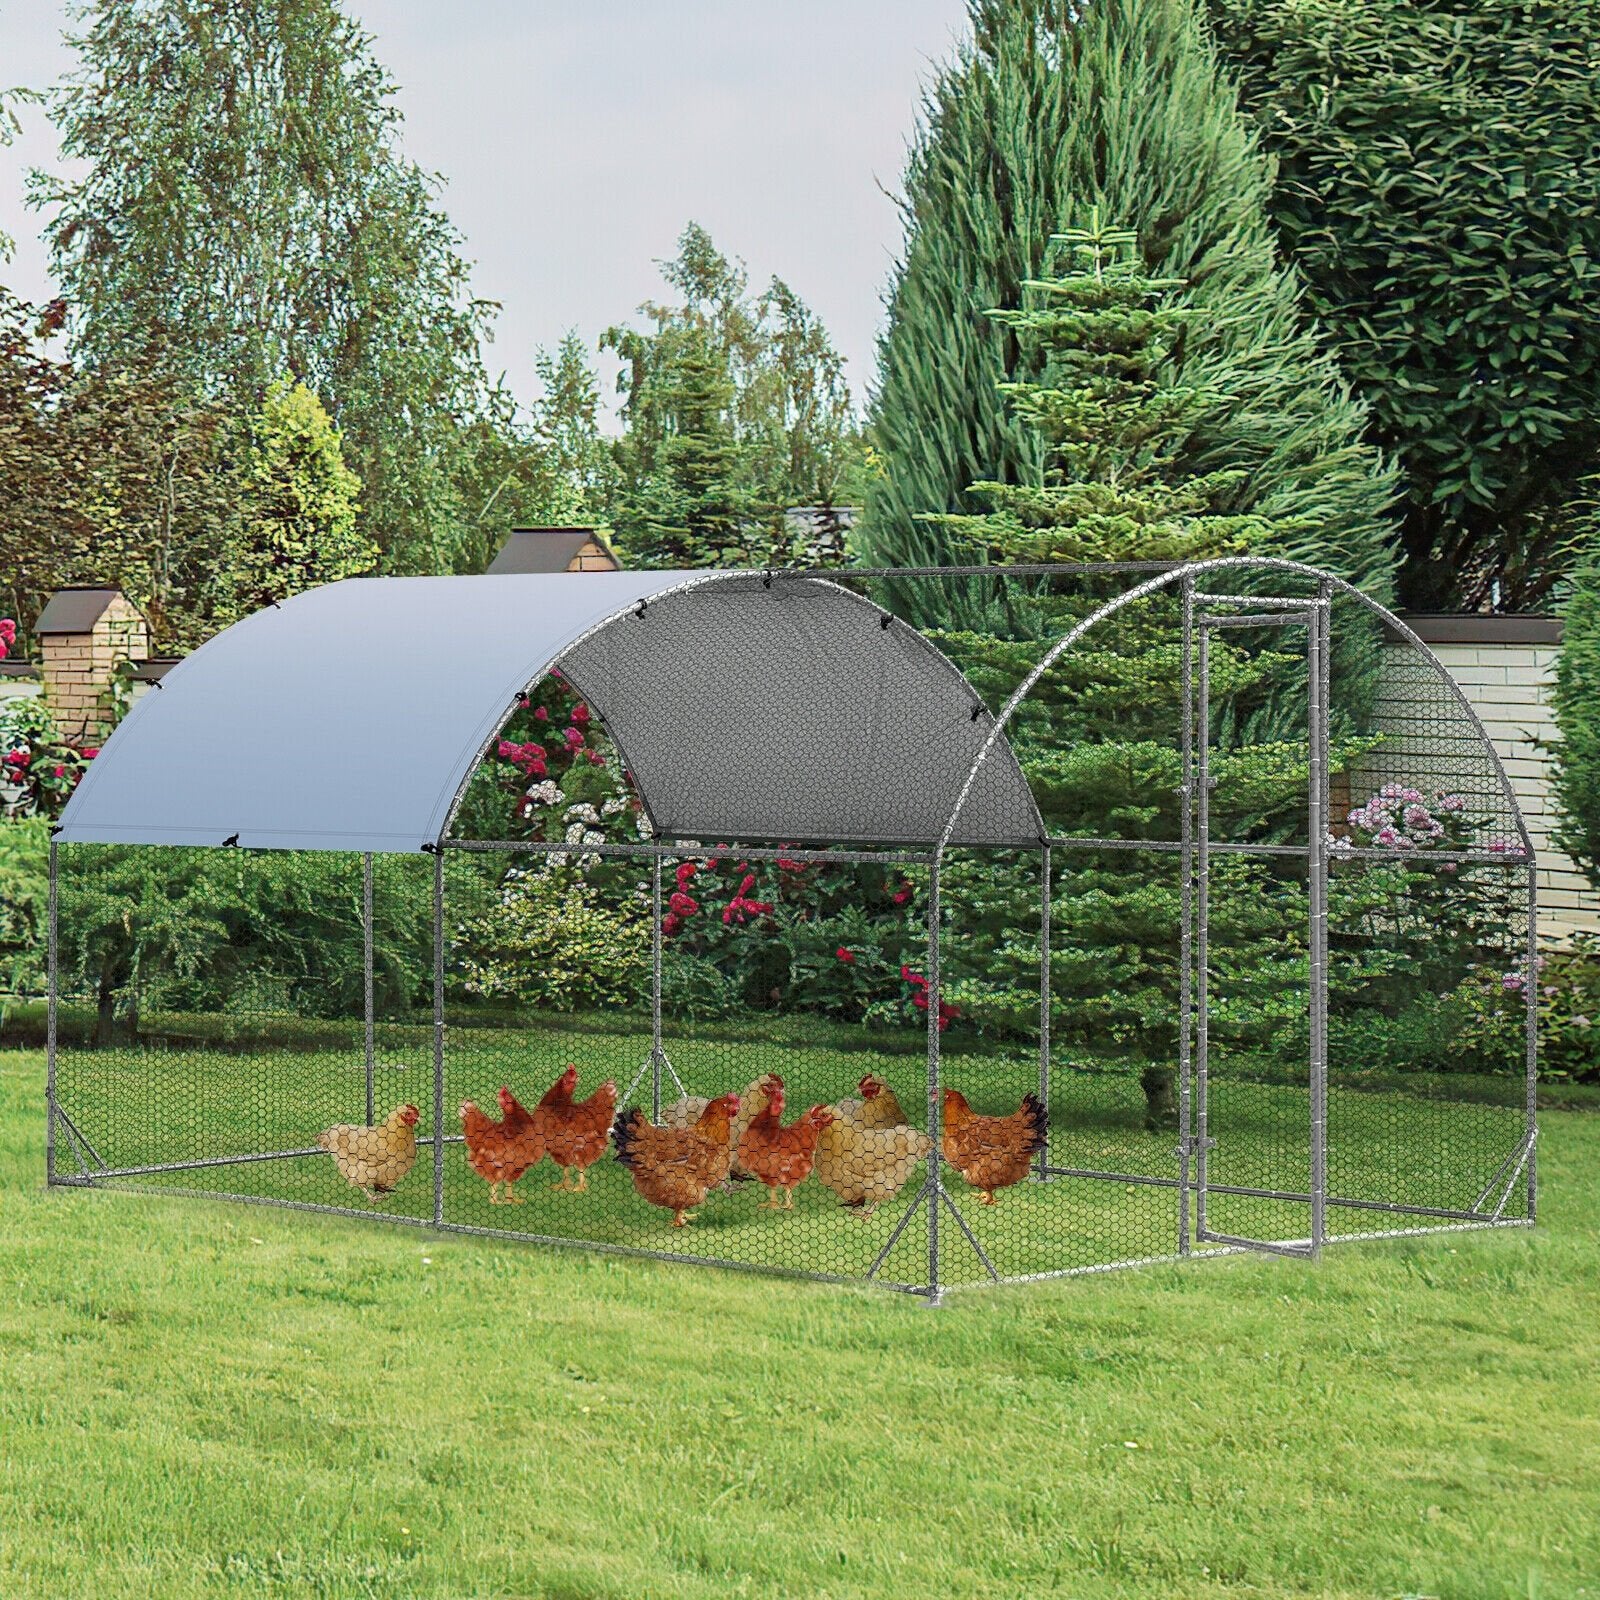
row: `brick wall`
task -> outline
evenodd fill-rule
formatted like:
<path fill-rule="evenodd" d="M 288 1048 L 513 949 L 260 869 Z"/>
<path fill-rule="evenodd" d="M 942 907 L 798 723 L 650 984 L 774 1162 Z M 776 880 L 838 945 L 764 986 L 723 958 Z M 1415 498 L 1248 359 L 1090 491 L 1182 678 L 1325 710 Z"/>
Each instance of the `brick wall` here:
<path fill-rule="evenodd" d="M 41 667 L 49 702 L 67 739 L 77 743 L 92 737 L 104 714 L 104 697 L 116 665 L 124 659 L 141 660 L 149 654 L 149 629 L 143 615 L 120 594 L 108 604 L 88 633 L 49 633 L 40 638 Z"/>

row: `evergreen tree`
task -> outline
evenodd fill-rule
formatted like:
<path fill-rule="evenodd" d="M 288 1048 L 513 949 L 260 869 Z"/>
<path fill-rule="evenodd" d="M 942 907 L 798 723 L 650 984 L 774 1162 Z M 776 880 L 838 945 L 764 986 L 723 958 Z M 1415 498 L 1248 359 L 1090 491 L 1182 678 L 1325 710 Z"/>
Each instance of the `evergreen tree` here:
<path fill-rule="evenodd" d="M 343 460 L 340 438 L 320 400 L 302 384 L 280 380 L 269 386 L 255 426 L 243 483 L 247 497 L 237 544 L 226 570 L 234 604 L 218 608 L 222 614 L 244 615 L 319 584 L 372 571 L 379 549 L 357 529 L 359 481 Z"/>
<path fill-rule="evenodd" d="M 1091 212 L 1090 225 L 1050 241 L 1062 273 L 1022 285 L 1031 304 L 994 313 L 1039 379 L 999 385 L 1010 414 L 1030 432 L 1041 460 L 1037 483 L 978 482 L 970 487 L 989 511 L 941 516 L 931 522 L 994 560 L 1086 562 L 1205 559 L 1256 546 L 1270 525 L 1234 511 L 1241 487 L 1237 468 L 1188 476 L 1189 442 L 1214 399 L 1172 356 L 1199 316 L 1180 280 L 1153 278 L 1142 267 L 1133 230 L 1104 226 Z M 1176 595 L 1166 593 L 1118 615 L 1114 640 L 1090 636 L 1037 686 L 1008 730 L 1051 834 L 1169 841 L 1178 837 L 1182 669 Z M 1165 1126 L 1171 1117 L 1176 1014 L 1178 886 L 1169 855 L 1061 851 L 1058 875 L 1057 1037 L 1066 1048 L 1142 1061 L 1150 1125 Z M 1272 730 L 1304 715 L 1304 650 L 1246 649 L 1219 634 L 1210 646 L 1217 836 L 1303 835 L 1308 778 L 1304 736 L 1274 739 Z M 1218 1042 L 1265 1051 L 1278 1030 L 1295 1027 L 1304 1002 L 1303 952 L 1284 947 L 1284 931 L 1303 921 L 1303 889 L 1268 861 L 1222 857 L 1212 873 L 1213 965 L 1229 974 L 1230 1012 L 1217 1028 Z M 999 703 L 1038 657 L 1038 641 L 946 631 L 934 635 L 990 704 Z M 998 939 L 964 941 L 955 958 L 952 993 L 980 1021 L 989 1002 L 1010 1005 L 1016 952 Z M 1046 632 L 1057 637 L 1121 587 L 1087 579 L 1039 595 L 1034 602 Z"/>
<path fill-rule="evenodd" d="M 906 243 L 892 292 L 870 419 L 883 473 L 869 496 L 857 546 L 872 564 L 937 564 L 972 556 L 961 525 L 926 521 L 923 514 L 975 510 L 977 482 L 1038 485 L 1044 444 L 994 387 L 997 374 L 1024 382 L 1038 375 L 1012 322 L 989 317 L 990 307 L 1018 305 L 1023 284 L 1039 275 L 1051 233 L 1100 213 L 1122 219 L 1137 233 L 1142 264 L 1151 277 L 1183 280 L 1176 303 L 1188 316 L 1161 358 L 1198 395 L 1172 472 L 1193 480 L 1234 473 L 1217 513 L 1261 518 L 1267 548 L 1330 567 L 1382 600 L 1390 592 L 1391 566 L 1384 517 L 1392 486 L 1377 454 L 1361 440 L 1364 418 L 1301 316 L 1296 278 L 1279 263 L 1266 218 L 1268 170 L 1206 45 L 1189 0 L 972 0 L 973 40 L 931 86 L 905 182 Z M 978 620 L 970 599 L 945 593 L 918 620 Z"/>

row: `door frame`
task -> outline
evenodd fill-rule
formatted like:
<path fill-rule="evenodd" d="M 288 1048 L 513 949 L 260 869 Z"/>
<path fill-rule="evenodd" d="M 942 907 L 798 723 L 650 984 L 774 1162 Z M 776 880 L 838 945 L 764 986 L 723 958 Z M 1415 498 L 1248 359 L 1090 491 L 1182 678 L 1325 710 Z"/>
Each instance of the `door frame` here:
<path fill-rule="evenodd" d="M 1180 898 L 1179 1163 L 1179 1251 L 1190 1253 L 1193 1197 L 1193 1243 L 1315 1259 L 1326 1241 L 1327 1121 L 1329 762 L 1330 584 L 1321 581 L 1314 596 L 1241 595 L 1200 591 L 1190 575 L 1183 582 Z M 1238 1191 L 1210 1183 L 1210 1152 L 1218 1142 L 1211 1136 L 1209 1034 L 1209 878 L 1212 853 L 1228 843 L 1211 839 L 1210 792 L 1216 783 L 1211 773 L 1210 638 L 1215 629 L 1270 626 L 1306 628 L 1308 791 L 1306 844 L 1251 847 L 1251 853 L 1288 854 L 1306 859 L 1308 900 L 1308 1135 L 1310 1182 L 1308 1234 L 1294 1239 L 1265 1239 L 1222 1232 L 1209 1226 L 1209 1195 Z"/>

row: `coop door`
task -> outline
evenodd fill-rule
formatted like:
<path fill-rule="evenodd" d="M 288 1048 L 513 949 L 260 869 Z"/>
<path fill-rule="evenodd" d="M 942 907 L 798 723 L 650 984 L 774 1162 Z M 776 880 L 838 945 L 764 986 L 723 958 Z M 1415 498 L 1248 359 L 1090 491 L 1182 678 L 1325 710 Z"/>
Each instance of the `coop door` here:
<path fill-rule="evenodd" d="M 1199 596 L 1195 596 L 1190 634 L 1192 736 L 1188 758 L 1191 974 L 1187 1045 L 1189 1102 L 1180 1136 L 1183 1195 L 1193 1199 L 1195 1240 L 1299 1255 L 1316 1253 L 1323 1235 L 1326 1075 L 1327 599 Z"/>

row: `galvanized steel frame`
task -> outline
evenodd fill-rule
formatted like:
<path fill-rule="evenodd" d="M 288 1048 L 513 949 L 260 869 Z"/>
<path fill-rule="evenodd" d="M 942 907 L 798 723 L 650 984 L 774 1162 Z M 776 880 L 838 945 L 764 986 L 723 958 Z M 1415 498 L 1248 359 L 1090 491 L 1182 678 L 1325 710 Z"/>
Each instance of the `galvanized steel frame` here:
<path fill-rule="evenodd" d="M 1502 763 L 1466 696 L 1414 630 L 1342 579 L 1301 563 L 1258 557 L 1227 557 L 1192 563 L 1144 562 L 846 570 L 789 568 L 742 576 L 823 576 L 838 580 L 973 577 L 1005 578 L 1128 574 L 1142 579 L 1095 610 L 1052 644 L 995 715 L 939 839 L 930 848 L 865 850 L 704 843 L 680 838 L 585 846 L 582 853 L 649 861 L 653 913 L 650 1055 L 628 1092 L 650 1071 L 652 1119 L 661 1115 L 662 1067 L 683 1090 L 662 1045 L 662 867 L 665 859 L 743 859 L 926 866 L 929 874 L 927 938 L 927 1173 L 864 1277 L 878 1285 L 937 1303 L 954 1286 L 943 1272 L 941 1210 L 947 1211 L 993 1283 L 1026 1283 L 1248 1250 L 1315 1257 L 1327 1243 L 1534 1225 L 1537 1188 L 1537 859 Z M 1169 842 L 1040 834 L 1039 1092 L 1048 1104 L 1050 1067 L 1052 851 L 1137 851 L 1178 856 L 1180 975 L 1177 1078 L 1179 1131 L 1174 1177 L 1055 1165 L 1043 1151 L 1032 1175 L 1174 1188 L 1177 1200 L 1174 1253 L 1010 1276 L 997 1272 L 946 1186 L 943 1175 L 941 1061 L 941 872 L 952 838 L 981 768 L 1023 701 L 1065 653 L 1124 607 L 1176 584 L 1181 606 L 1180 838 Z M 1527 884 L 1525 1133 L 1469 1212 L 1329 1194 L 1327 1178 L 1327 927 L 1331 601 L 1336 595 L 1356 601 L 1429 663 L 1480 741 L 1516 823 Z M 1208 1182 L 1208 863 L 1212 854 L 1304 857 L 1309 877 L 1310 1189 L 1304 1192 Z M 1308 837 L 1305 846 L 1210 839 L 1209 633 L 1212 627 L 1307 626 Z M 840 1275 L 451 1222 L 445 1217 L 443 1150 L 460 1137 L 444 1135 L 446 852 L 573 854 L 570 842 L 452 839 L 448 833 L 466 786 L 463 781 L 441 838 L 423 848 L 432 852 L 433 1134 L 417 1141 L 432 1154 L 432 1218 L 385 1215 L 381 1219 L 456 1232 L 830 1282 L 861 1281 Z M 285 1150 L 120 1168 L 106 1166 L 57 1101 L 60 861 L 54 839 L 49 846 L 46 1179 L 51 1186 L 84 1187 L 164 1173 L 293 1158 L 313 1152 Z M 1310 1228 L 1305 1238 L 1260 1240 L 1217 1234 L 1207 1227 L 1208 1192 L 1307 1204 Z M 374 1116 L 373 859 L 362 857 L 365 1096 L 369 1124 Z M 1314 597 L 1201 591 L 1199 577 L 1225 571 L 1283 574 L 1315 582 Z M 927 1282 L 888 1282 L 879 1272 L 921 1206 L 926 1205 Z M 1329 1206 L 1426 1219 L 1418 1226 L 1328 1236 Z M 164 1187 L 153 1192 L 227 1198 L 327 1214 L 372 1217 L 371 1211 L 273 1197 Z M 1437 851 L 1431 861 L 1506 863 L 1504 854 Z M 65 1133 L 79 1173 L 58 1170 L 57 1128 Z M 1526 1183 L 1526 1217 L 1502 1215 L 1519 1180 Z M 1382 850 L 1343 848 L 1339 859 L 1393 859 Z M 1487 1217 L 1479 1208 L 1499 1191 L 1499 1201 Z"/>

